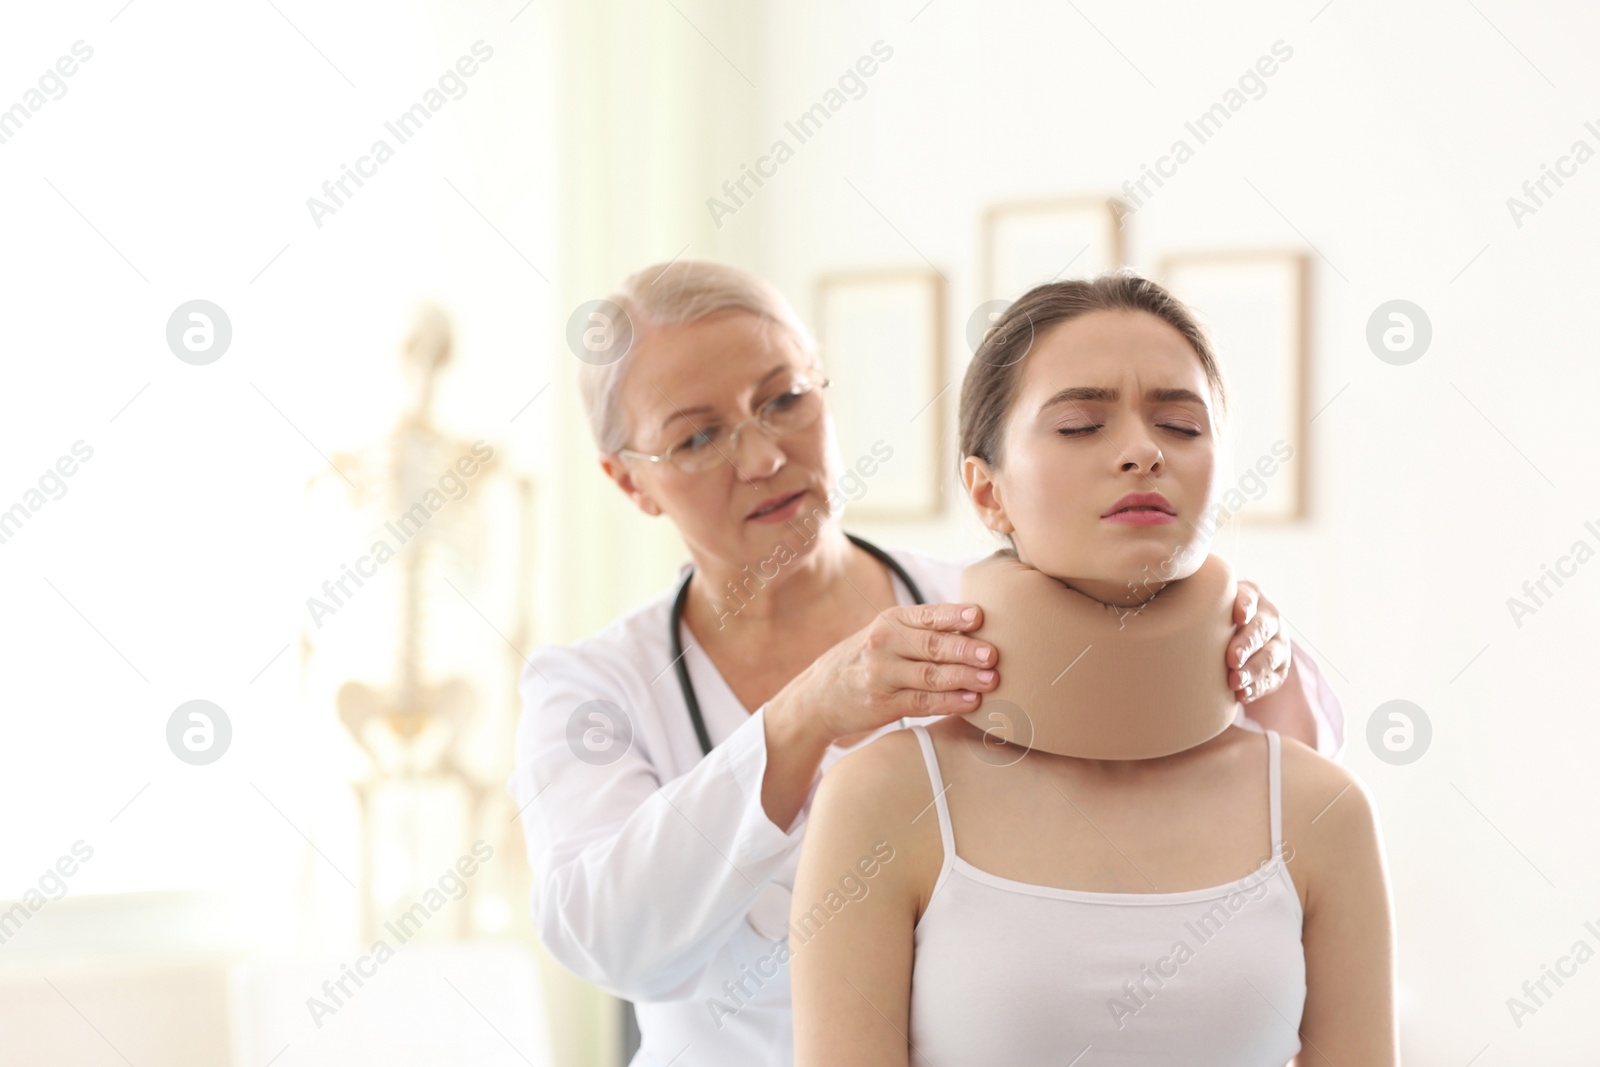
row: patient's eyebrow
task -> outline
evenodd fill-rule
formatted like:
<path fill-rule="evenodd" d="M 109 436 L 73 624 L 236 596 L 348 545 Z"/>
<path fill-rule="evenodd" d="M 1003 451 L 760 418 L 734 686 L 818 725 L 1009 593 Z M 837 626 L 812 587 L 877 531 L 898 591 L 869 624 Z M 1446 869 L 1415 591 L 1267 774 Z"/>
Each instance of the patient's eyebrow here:
<path fill-rule="evenodd" d="M 1039 414 L 1060 403 L 1075 401 L 1104 402 L 1113 403 L 1120 399 L 1120 390 L 1114 388 L 1078 386 L 1065 388 L 1055 393 L 1040 406 Z M 1187 388 L 1157 388 L 1146 391 L 1145 400 L 1150 403 L 1191 402 L 1206 408 L 1205 399 Z"/>

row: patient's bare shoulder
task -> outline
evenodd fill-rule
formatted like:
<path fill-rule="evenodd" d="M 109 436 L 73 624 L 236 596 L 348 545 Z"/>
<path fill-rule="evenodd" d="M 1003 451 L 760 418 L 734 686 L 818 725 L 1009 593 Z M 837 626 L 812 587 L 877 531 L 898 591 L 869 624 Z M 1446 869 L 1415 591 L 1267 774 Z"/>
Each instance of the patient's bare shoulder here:
<path fill-rule="evenodd" d="M 1312 901 L 1319 886 L 1330 886 L 1351 863 L 1370 860 L 1380 847 L 1375 803 L 1366 785 L 1353 772 L 1295 739 L 1280 737 L 1283 810 L 1283 837 L 1289 869 L 1304 903 Z"/>
<path fill-rule="evenodd" d="M 910 729 L 893 729 L 843 756 L 825 773 L 814 804 L 826 795 L 836 802 L 899 816 L 909 807 L 912 814 L 928 801 L 931 792 L 919 741 Z"/>
<path fill-rule="evenodd" d="M 932 804 L 933 792 L 919 741 L 911 729 L 893 729 L 839 759 L 824 775 L 812 803 L 806 834 L 808 842 L 814 833 L 825 835 L 836 845 L 848 841 L 848 847 L 886 840 L 906 862 L 896 864 L 896 872 L 917 887 L 931 886 L 937 875 L 941 860 L 939 827 Z"/>

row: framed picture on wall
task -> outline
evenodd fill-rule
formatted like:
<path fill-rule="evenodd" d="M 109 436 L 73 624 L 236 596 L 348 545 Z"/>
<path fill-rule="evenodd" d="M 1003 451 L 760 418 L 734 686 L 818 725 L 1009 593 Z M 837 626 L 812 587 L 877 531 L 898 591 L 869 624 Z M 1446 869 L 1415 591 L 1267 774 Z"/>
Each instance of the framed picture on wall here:
<path fill-rule="evenodd" d="M 1125 249 L 1118 221 L 1119 203 L 1111 197 L 1081 197 L 1007 203 L 990 207 L 985 214 L 983 281 L 985 298 L 1013 300 L 1035 285 L 1057 280 L 1089 277 L 1123 265 Z"/>
<path fill-rule="evenodd" d="M 932 517 L 942 510 L 940 467 L 945 432 L 943 364 L 944 279 L 934 270 L 908 269 L 827 274 L 816 282 L 814 317 L 823 364 L 833 383 L 826 398 L 834 418 L 845 471 L 839 489 L 850 517 L 901 519 Z"/>
<path fill-rule="evenodd" d="M 1240 250 L 1174 254 L 1162 260 L 1161 275 L 1164 284 L 1197 313 L 1211 335 L 1228 390 L 1234 430 L 1233 470 L 1224 470 L 1222 507 L 1248 521 L 1292 522 L 1304 518 L 1305 478 L 1305 398 L 1307 378 L 1309 276 L 1307 255 L 1290 250 Z"/>

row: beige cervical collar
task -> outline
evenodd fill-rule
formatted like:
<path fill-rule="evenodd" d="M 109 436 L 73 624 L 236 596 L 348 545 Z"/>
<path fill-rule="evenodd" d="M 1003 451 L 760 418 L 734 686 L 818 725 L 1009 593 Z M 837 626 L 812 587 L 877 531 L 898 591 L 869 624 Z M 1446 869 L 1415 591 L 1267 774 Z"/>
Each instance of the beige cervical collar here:
<path fill-rule="evenodd" d="M 1230 564 L 1210 554 L 1191 576 L 1169 582 L 1141 607 L 1108 606 L 1023 562 L 1005 548 L 964 570 L 960 584 L 960 600 L 982 607 L 984 625 L 971 633 L 998 648 L 998 687 L 983 697 L 979 709 L 962 717 L 999 740 L 1051 753 L 1084 758 L 1116 760 L 1156 758 L 1191 748 L 1220 734 L 1235 719 L 1238 703 L 1228 684 L 1223 652 L 1235 631 L 1232 615 L 1237 586 Z"/>

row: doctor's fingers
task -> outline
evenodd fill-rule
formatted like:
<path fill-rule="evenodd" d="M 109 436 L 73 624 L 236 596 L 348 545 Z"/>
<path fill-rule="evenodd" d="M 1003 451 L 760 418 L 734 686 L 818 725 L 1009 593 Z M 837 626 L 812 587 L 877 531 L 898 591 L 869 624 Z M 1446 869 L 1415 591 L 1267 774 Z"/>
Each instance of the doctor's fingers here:
<path fill-rule="evenodd" d="M 988 668 L 994 667 L 997 653 L 991 644 L 961 632 L 982 626 L 982 609 L 972 604 L 945 603 L 899 606 L 882 613 L 877 621 L 878 637 L 894 652 L 907 658 Z M 966 612 L 972 612 L 972 619 L 964 618 Z"/>
<path fill-rule="evenodd" d="M 1240 694 L 1240 699 L 1248 703 L 1277 690 L 1287 681 L 1292 657 L 1292 645 L 1286 634 L 1280 631 L 1249 658 L 1241 668 L 1229 672 L 1229 685 Z"/>
<path fill-rule="evenodd" d="M 948 662 L 936 662 L 900 658 L 890 665 L 885 674 L 885 679 L 894 689 L 896 699 L 910 702 L 912 710 L 925 714 L 936 714 L 951 711 L 970 711 L 977 706 L 977 698 L 967 700 L 966 694 L 982 695 L 998 686 L 997 672 L 993 669 Z"/>
<path fill-rule="evenodd" d="M 1282 629 L 1280 616 L 1275 606 L 1249 581 L 1240 581 L 1234 616 L 1237 621 L 1243 616 L 1243 621 L 1236 623 L 1236 632 L 1228 643 L 1226 667 L 1237 668 L 1253 657 L 1271 641 L 1278 637 Z"/>

